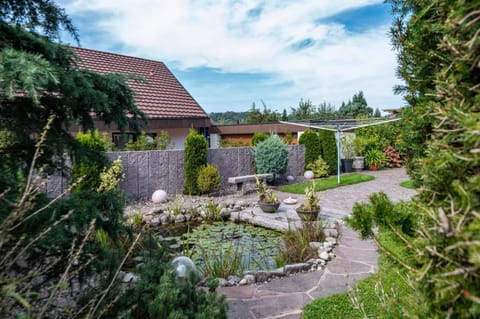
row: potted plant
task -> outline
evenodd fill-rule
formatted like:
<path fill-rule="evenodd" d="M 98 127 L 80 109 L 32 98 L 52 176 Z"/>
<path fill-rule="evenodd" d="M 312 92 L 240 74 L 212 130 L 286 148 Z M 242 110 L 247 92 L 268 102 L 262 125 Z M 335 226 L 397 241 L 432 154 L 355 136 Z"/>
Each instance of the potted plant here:
<path fill-rule="evenodd" d="M 365 161 L 367 165 L 370 170 L 377 170 L 385 163 L 386 159 L 386 157 L 382 151 L 378 149 L 373 148 L 368 150 L 365 154 Z"/>
<path fill-rule="evenodd" d="M 353 156 L 352 168 L 354 172 L 362 171 L 364 168 L 365 161 L 364 154 L 368 141 L 365 137 L 355 137 L 352 142 L 355 156 Z"/>
<path fill-rule="evenodd" d="M 344 135 L 341 139 L 341 152 L 343 156 L 342 161 L 342 166 L 344 173 L 348 173 L 352 172 L 352 165 L 354 160 L 355 152 L 355 146 L 353 142 L 353 136 L 349 135 Z"/>
<path fill-rule="evenodd" d="M 297 213 L 302 220 L 306 222 L 309 221 L 315 221 L 317 220 L 320 209 L 318 205 L 320 198 L 316 195 L 315 188 L 315 183 L 313 180 L 310 185 L 305 188 L 305 198 L 303 204 L 296 209 Z"/>
<path fill-rule="evenodd" d="M 260 181 L 256 175 L 257 193 L 259 197 L 258 204 L 262 211 L 266 213 L 273 213 L 277 211 L 280 205 L 279 201 L 276 194 L 270 189 L 267 186 L 265 181 Z"/>

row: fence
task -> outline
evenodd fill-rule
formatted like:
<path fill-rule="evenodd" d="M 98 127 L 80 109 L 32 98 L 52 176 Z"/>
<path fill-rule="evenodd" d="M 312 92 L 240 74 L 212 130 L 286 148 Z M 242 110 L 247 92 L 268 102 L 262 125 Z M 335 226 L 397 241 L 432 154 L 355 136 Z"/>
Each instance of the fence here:
<path fill-rule="evenodd" d="M 127 177 L 122 181 L 120 186 L 130 198 L 149 198 L 156 189 L 163 189 L 170 194 L 181 193 L 184 185 L 184 150 L 165 150 L 161 151 L 108 152 L 107 157 L 112 161 L 120 157 Z M 240 147 L 238 148 L 230 148 L 208 149 L 208 162 L 218 167 L 221 177 L 221 188 L 226 190 L 228 177 L 255 174 L 255 168 L 252 147 Z M 289 161 L 286 175 L 298 176 L 303 175 L 304 165 L 305 149 L 303 145 L 289 146 Z M 52 195 L 58 194 L 66 185 L 65 179 L 54 176 L 47 185 L 47 192 Z"/>

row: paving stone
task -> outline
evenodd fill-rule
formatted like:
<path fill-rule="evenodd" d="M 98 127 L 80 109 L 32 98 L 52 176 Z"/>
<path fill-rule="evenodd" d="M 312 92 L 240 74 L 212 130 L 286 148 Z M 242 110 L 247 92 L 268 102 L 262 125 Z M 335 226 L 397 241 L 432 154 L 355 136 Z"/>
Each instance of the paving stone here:
<path fill-rule="evenodd" d="M 310 297 L 303 293 L 298 293 L 294 294 L 290 294 L 272 297 L 267 297 L 259 299 L 253 299 L 246 301 L 249 308 L 256 318 L 264 318 L 282 315 L 283 314 L 288 314 L 295 310 L 300 310 L 303 306 L 303 305 L 312 301 Z"/>
<path fill-rule="evenodd" d="M 368 249 L 372 250 L 376 250 L 377 248 L 376 244 L 373 241 L 369 240 L 362 240 L 358 238 L 346 237 L 345 238 L 342 234 L 338 240 L 338 245 L 357 249 L 368 250 Z"/>
<path fill-rule="evenodd" d="M 228 300 L 228 305 L 229 307 L 228 312 L 228 316 L 227 314 L 228 319 L 256 319 L 254 315 L 249 311 L 248 306 L 245 301 L 239 300 Z"/>
<path fill-rule="evenodd" d="M 327 264 L 327 268 L 331 273 L 336 274 L 361 273 L 366 273 L 370 272 L 371 266 L 362 263 L 354 262 L 350 260 L 337 257 L 331 261 Z"/>
<path fill-rule="evenodd" d="M 317 272 L 302 273 L 281 279 L 273 280 L 272 281 L 258 286 L 258 291 L 269 290 L 285 293 L 303 292 L 312 289 L 318 282 L 323 274 L 323 271 L 315 271 Z"/>
<path fill-rule="evenodd" d="M 215 290 L 219 293 L 226 294 L 227 298 L 234 299 L 246 299 L 251 298 L 255 295 L 256 287 L 253 285 L 244 285 L 246 286 L 230 287 L 219 287 Z"/>
<path fill-rule="evenodd" d="M 347 259 L 358 262 L 362 262 L 373 266 L 377 265 L 378 259 L 378 252 L 374 250 L 363 250 L 355 248 L 345 247 L 336 247 L 335 252 L 336 256 L 342 258 Z"/>
<path fill-rule="evenodd" d="M 309 295 L 314 298 L 319 298 L 328 296 L 334 294 L 348 291 L 357 281 L 369 275 L 370 274 L 354 275 L 341 275 L 326 273 L 320 282 L 317 288 L 309 292 Z"/>

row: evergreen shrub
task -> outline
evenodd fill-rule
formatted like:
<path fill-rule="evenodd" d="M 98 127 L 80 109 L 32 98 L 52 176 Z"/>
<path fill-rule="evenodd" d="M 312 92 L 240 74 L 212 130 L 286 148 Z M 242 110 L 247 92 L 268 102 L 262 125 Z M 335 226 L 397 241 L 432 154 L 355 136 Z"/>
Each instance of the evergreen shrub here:
<path fill-rule="evenodd" d="M 206 194 L 214 192 L 218 190 L 220 186 L 220 174 L 217 167 L 215 165 L 207 164 L 206 166 L 202 167 L 199 173 L 197 181 L 198 187 L 202 194 Z"/>
<path fill-rule="evenodd" d="M 324 130 L 320 130 L 318 133 L 320 148 L 321 146 L 321 155 L 327 164 L 329 168 L 328 173 L 329 175 L 336 174 L 338 165 L 337 150 L 336 140 L 335 136 L 335 132 L 331 131 Z"/>
<path fill-rule="evenodd" d="M 201 192 L 197 184 L 197 181 L 201 168 L 207 165 L 207 143 L 203 135 L 199 134 L 193 129 L 191 129 L 186 139 L 185 146 L 185 157 L 184 161 L 185 177 L 185 183 L 183 193 L 189 195 L 199 195 Z"/>
<path fill-rule="evenodd" d="M 314 175 L 315 178 L 319 178 L 324 176 L 328 176 L 328 170 L 329 168 L 327 164 L 322 158 L 320 155 L 314 162 L 307 165 L 307 169 L 313 171 Z"/>
<path fill-rule="evenodd" d="M 197 285 L 199 281 L 199 275 L 194 272 L 189 272 L 187 277 L 183 280 L 178 279 L 174 267 L 168 262 L 166 254 L 162 250 L 150 252 L 144 256 L 144 263 L 139 272 L 140 280 L 131 288 L 126 291 L 112 310 L 106 317 L 111 318 L 121 317 L 139 319 L 159 318 L 174 319 L 201 318 L 218 319 L 227 318 L 227 303 L 224 295 L 215 293 L 216 281 L 210 280 L 208 290 L 199 289 Z"/>
<path fill-rule="evenodd" d="M 89 131 L 85 133 L 79 132 L 76 138 L 78 142 L 77 148 L 73 152 L 72 183 L 77 182 L 81 177 L 82 179 L 76 186 L 75 191 L 94 190 L 98 188 L 101 182 L 100 175 L 104 168 L 110 166 L 105 154 L 108 148 L 108 146 L 100 136 L 97 130 L 93 131 Z"/>
<path fill-rule="evenodd" d="M 268 139 L 269 135 L 265 133 L 261 132 L 255 132 L 252 138 L 252 146 L 256 146 L 259 143 L 267 139 Z"/>
<path fill-rule="evenodd" d="M 268 139 L 260 143 L 254 147 L 254 156 L 256 168 L 258 174 L 268 173 L 272 173 L 275 179 L 280 176 L 286 173 L 287 168 L 288 164 L 288 149 L 284 142 L 276 135 L 271 135 Z"/>
<path fill-rule="evenodd" d="M 316 132 L 311 130 L 307 130 L 301 135 L 299 140 L 299 144 L 305 145 L 305 169 L 310 164 L 314 162 L 321 154 L 321 147 L 318 136 Z"/>

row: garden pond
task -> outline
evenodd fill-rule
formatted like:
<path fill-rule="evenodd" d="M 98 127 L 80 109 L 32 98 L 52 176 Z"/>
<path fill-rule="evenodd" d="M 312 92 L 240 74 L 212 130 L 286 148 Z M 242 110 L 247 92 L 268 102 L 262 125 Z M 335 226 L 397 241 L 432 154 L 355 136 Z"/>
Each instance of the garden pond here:
<path fill-rule="evenodd" d="M 240 275 L 246 270 L 269 270 L 277 267 L 276 258 L 279 253 L 282 241 L 280 232 L 270 230 L 244 223 L 230 222 L 215 222 L 213 223 L 172 225 L 155 229 L 156 237 L 170 249 L 173 255 L 184 255 L 190 257 L 203 273 L 225 278 L 224 274 L 233 274 Z"/>

